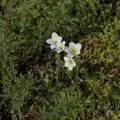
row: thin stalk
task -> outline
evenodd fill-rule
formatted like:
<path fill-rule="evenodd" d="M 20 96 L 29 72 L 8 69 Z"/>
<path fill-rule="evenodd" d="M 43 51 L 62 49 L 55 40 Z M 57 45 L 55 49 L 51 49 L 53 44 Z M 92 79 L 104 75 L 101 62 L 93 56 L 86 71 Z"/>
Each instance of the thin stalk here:
<path fill-rule="evenodd" d="M 56 67 L 57 65 L 56 72 L 56 80 L 59 80 L 60 66 L 60 55 L 58 54 L 56 54 Z"/>

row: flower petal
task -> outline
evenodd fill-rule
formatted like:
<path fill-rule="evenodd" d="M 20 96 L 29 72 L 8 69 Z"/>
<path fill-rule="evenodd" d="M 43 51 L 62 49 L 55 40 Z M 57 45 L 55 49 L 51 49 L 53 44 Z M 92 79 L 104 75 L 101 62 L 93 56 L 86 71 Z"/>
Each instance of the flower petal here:
<path fill-rule="evenodd" d="M 60 35 L 58 38 L 59 42 L 63 41 L 62 40 L 62 37 Z"/>
<path fill-rule="evenodd" d="M 68 47 L 66 47 L 64 51 L 67 53 L 71 52 L 70 51 L 70 48 Z"/>
<path fill-rule="evenodd" d="M 63 40 L 62 45 L 65 46 L 66 42 L 64 41 Z"/>
<path fill-rule="evenodd" d="M 67 61 L 70 59 L 68 57 L 64 57 L 64 60 Z"/>
<path fill-rule="evenodd" d="M 76 46 L 77 50 L 80 50 L 82 46 L 80 45 L 82 44 L 77 43 Z"/>
<path fill-rule="evenodd" d="M 53 45 L 52 43 L 50 46 L 51 49 L 54 49 L 55 47 L 54 43 Z"/>
<path fill-rule="evenodd" d="M 70 66 L 67 68 L 71 71 L 73 68 L 73 66 Z"/>
<path fill-rule="evenodd" d="M 77 54 L 76 52 L 77 55 L 80 54 L 80 50 L 77 50 Z"/>
<path fill-rule="evenodd" d="M 58 41 L 56 45 L 57 45 L 57 47 L 61 46 L 61 42 Z"/>
<path fill-rule="evenodd" d="M 57 33 L 53 32 L 52 35 L 52 39 L 56 40 L 57 38 L 58 40 L 58 36 Z"/>
<path fill-rule="evenodd" d="M 69 43 L 69 47 L 75 47 L 75 43 L 71 42 Z"/>
<path fill-rule="evenodd" d="M 73 54 L 69 53 L 66 55 L 71 58 L 74 56 Z"/>
<path fill-rule="evenodd" d="M 75 61 L 73 59 L 73 65 L 75 68 L 76 64 Z"/>
<path fill-rule="evenodd" d="M 66 61 L 64 65 L 66 66 L 64 67 L 68 67 L 68 63 Z"/>
<path fill-rule="evenodd" d="M 46 42 L 49 44 L 52 44 L 53 42 L 53 40 L 52 39 L 48 39 Z"/>

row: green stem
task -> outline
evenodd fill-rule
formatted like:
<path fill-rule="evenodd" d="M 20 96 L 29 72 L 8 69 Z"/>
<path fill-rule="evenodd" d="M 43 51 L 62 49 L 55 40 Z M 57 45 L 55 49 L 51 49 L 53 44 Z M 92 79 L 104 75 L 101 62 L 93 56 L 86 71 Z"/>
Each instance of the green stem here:
<path fill-rule="evenodd" d="M 56 69 L 56 80 L 59 80 L 59 76 L 60 68 L 60 55 L 58 54 L 56 54 L 56 64 L 57 68 Z"/>

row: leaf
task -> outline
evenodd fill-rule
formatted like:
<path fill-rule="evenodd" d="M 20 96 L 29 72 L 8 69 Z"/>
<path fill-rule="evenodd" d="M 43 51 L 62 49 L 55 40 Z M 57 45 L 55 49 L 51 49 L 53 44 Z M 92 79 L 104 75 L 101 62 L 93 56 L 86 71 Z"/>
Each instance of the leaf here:
<path fill-rule="evenodd" d="M 36 17 L 40 16 L 39 10 L 38 12 L 36 9 L 34 9 L 30 11 L 29 14 L 30 15 L 34 18 L 38 18 Z"/>

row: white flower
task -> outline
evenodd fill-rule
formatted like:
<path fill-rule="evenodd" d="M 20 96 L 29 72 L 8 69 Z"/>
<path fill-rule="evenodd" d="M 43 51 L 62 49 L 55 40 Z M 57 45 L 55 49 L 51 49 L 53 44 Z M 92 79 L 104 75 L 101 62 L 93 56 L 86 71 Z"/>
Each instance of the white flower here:
<path fill-rule="evenodd" d="M 77 66 L 76 65 L 75 61 L 71 58 L 67 57 L 64 57 L 65 63 L 65 67 L 67 67 L 70 71 L 74 68 L 73 67 Z"/>
<path fill-rule="evenodd" d="M 52 39 L 49 39 L 46 41 L 49 45 L 50 43 L 50 48 L 53 49 L 57 47 L 57 43 L 58 44 L 62 41 L 62 37 L 57 35 L 57 33 L 53 32 L 52 35 Z"/>
<path fill-rule="evenodd" d="M 57 45 L 56 49 L 55 49 L 57 52 L 58 53 L 62 52 L 65 48 L 65 43 L 67 42 L 63 41 L 62 42 L 58 42 Z"/>
<path fill-rule="evenodd" d="M 70 42 L 69 45 L 70 46 L 65 48 L 65 52 L 66 52 L 68 57 L 74 57 L 72 56 L 76 55 L 80 54 L 81 44 L 77 43 L 79 44 L 76 44 L 72 42 Z"/>

